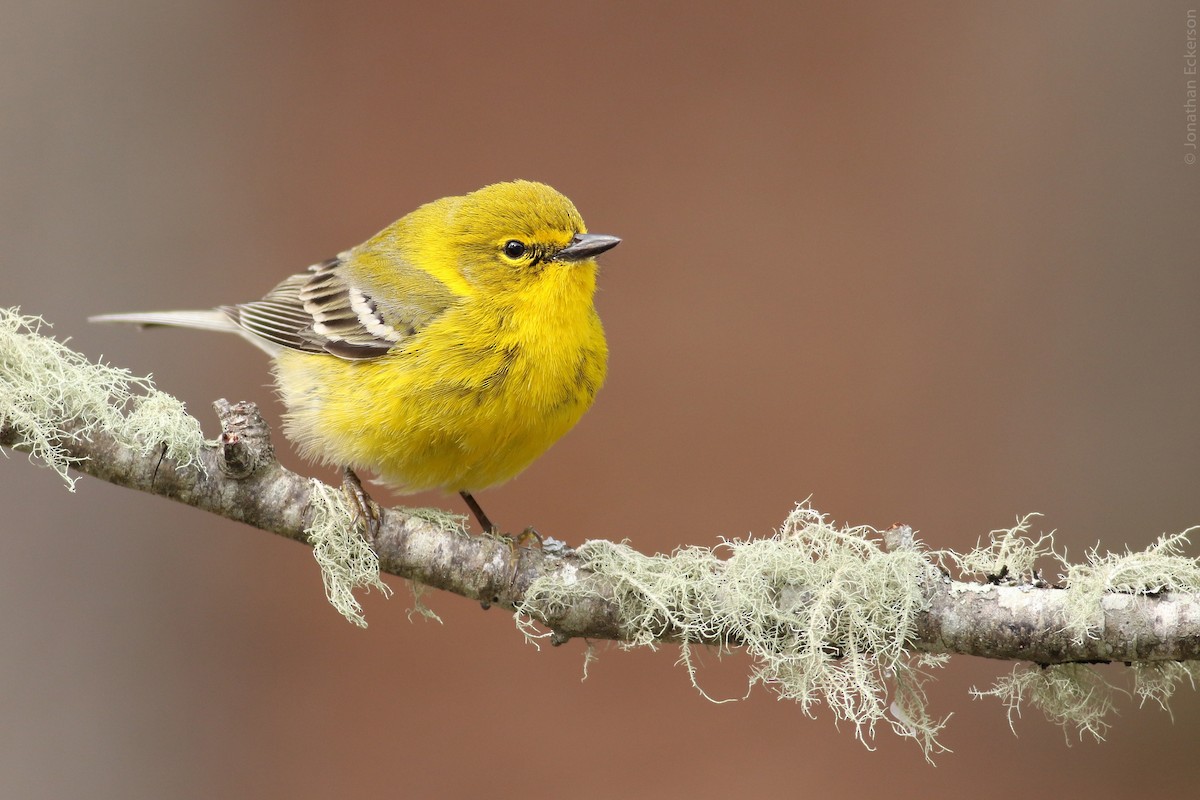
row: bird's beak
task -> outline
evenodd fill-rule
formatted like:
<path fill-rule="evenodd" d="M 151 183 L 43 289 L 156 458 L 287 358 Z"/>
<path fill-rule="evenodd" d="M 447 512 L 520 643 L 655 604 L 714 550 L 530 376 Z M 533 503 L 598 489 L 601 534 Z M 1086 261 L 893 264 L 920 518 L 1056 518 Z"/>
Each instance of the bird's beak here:
<path fill-rule="evenodd" d="M 584 233 L 575 235 L 570 243 L 554 255 L 554 260 L 573 262 L 586 259 L 604 252 L 614 247 L 622 241 L 619 237 L 609 235 Z"/>

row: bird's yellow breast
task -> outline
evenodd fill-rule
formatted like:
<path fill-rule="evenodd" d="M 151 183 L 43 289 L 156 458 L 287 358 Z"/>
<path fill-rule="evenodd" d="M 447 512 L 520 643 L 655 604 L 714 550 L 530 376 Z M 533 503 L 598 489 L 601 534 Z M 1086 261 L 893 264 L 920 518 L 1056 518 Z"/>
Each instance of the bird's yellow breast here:
<path fill-rule="evenodd" d="M 512 479 L 568 431 L 591 405 L 606 373 L 607 349 L 602 326 L 592 304 L 595 281 L 594 270 L 554 266 L 554 271 L 509 296 L 466 296 L 387 355 L 370 360 L 348 361 L 332 356 L 285 350 L 277 355 L 275 373 L 287 410 L 285 431 L 306 457 L 374 472 L 381 481 L 404 493 L 436 488 L 454 491 L 474 491 Z"/>

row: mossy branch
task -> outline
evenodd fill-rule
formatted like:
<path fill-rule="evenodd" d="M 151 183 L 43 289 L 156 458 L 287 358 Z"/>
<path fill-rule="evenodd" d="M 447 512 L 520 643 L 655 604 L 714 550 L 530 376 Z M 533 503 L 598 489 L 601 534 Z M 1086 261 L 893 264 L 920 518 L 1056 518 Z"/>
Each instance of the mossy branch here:
<path fill-rule="evenodd" d="M 388 590 L 377 578 L 380 571 L 514 611 L 526 635 L 560 644 L 574 638 L 616 640 L 628 646 L 677 643 L 693 680 L 692 646 L 744 647 L 756 661 L 750 684 L 764 683 L 808 709 L 821 700 L 869 737 L 880 720 L 932 750 L 941 723 L 925 715 L 922 669 L 953 653 L 1032 663 L 989 691 L 1013 706 L 1023 697 L 1041 705 L 1051 716 L 1097 734 L 1107 701 L 1073 703 L 1070 692 L 1094 699 L 1096 676 L 1079 664 L 1130 662 L 1138 695 L 1163 703 L 1180 680 L 1192 681 L 1200 654 L 1200 564 L 1180 552 L 1186 533 L 1164 538 L 1146 552 L 1089 556 L 1087 564 L 1066 565 L 1064 586 L 1049 585 L 1035 566 L 1039 560 L 1056 558 L 1050 536 L 1028 539 L 1029 516 L 968 555 L 924 549 L 904 525 L 882 533 L 868 528 L 837 528 L 805 504 L 795 509 L 774 537 L 726 542 L 718 550 L 694 547 L 652 557 L 608 541 L 588 541 L 575 550 L 550 539 L 542 549 L 520 548 L 503 539 L 466 535 L 461 517 L 429 510 L 382 509 L 378 533 L 368 548 L 342 491 L 286 470 L 275 458 L 268 428 L 252 404 L 215 403 L 222 434 L 208 442 L 180 402 L 124 371 L 95 363 L 39 332 L 41 321 L 0 309 L 0 445 L 50 465 L 73 486 L 68 470 L 174 500 L 314 546 L 331 602 L 350 620 L 365 625 L 353 591 L 361 587 Z M 968 580 L 951 579 L 952 567 Z"/>

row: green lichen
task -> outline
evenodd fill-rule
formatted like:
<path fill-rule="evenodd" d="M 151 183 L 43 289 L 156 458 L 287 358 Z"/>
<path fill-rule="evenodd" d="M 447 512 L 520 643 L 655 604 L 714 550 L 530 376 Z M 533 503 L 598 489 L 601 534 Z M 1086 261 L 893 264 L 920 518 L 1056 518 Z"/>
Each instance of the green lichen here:
<path fill-rule="evenodd" d="M 198 421 L 186 413 L 183 402 L 156 389 L 150 377 L 134 377 L 129 371 L 94 362 L 41 332 L 46 325 L 39 317 L 23 316 L 15 309 L 0 309 L 0 421 L 18 435 L 17 444 L 28 450 L 31 458 L 47 464 L 74 490 L 76 479 L 67 471 L 78 462 L 64 444 L 103 433 L 144 456 L 160 452 L 183 469 L 204 469 L 199 456 L 205 444 Z M 357 588 L 377 588 L 386 594 L 391 591 L 379 581 L 378 558 L 348 522 L 352 517 L 341 492 L 314 481 L 312 528 L 308 531 L 330 603 L 351 622 L 366 625 L 352 592 Z"/>
<path fill-rule="evenodd" d="M 1014 717 L 1020 717 L 1022 704 L 1028 703 L 1042 711 L 1049 720 L 1061 726 L 1065 734 L 1073 728 L 1081 739 L 1086 733 L 1101 742 L 1110 726 L 1106 718 L 1115 710 L 1114 693 L 1122 691 L 1108 682 L 1091 666 L 1079 664 L 1063 664 L 1044 667 L 1023 664 L 1016 666 L 1010 674 L 997 680 L 992 689 L 984 691 L 972 689 L 971 694 L 978 699 L 989 696 L 998 698 L 1007 707 L 1010 729 L 1016 734 Z M 1071 739 L 1067 735 L 1066 741 L 1070 745 Z"/>
<path fill-rule="evenodd" d="M 356 589 L 377 589 L 386 597 L 391 595 L 391 589 L 380 580 L 378 557 L 354 526 L 347 523 L 354 517 L 345 492 L 313 479 L 311 483 L 311 523 L 305 531 L 315 559 L 320 568 L 327 598 L 330 604 L 349 621 L 360 627 L 367 627 L 360 603 L 354 595 Z"/>
<path fill-rule="evenodd" d="M 418 507 L 406 509 L 406 513 L 431 525 L 441 530 L 467 533 L 467 517 L 462 514 L 458 514 L 434 507 Z"/>
<path fill-rule="evenodd" d="M 1085 563 L 1065 565 L 1066 573 L 1064 577 L 1068 592 L 1066 628 L 1080 640 L 1094 635 L 1102 623 L 1101 601 L 1105 593 L 1154 594 L 1170 591 L 1187 592 L 1200 592 L 1200 561 L 1182 554 L 1189 541 L 1189 535 L 1196 527 L 1174 534 L 1160 536 L 1156 543 L 1144 550 L 1100 554 L 1096 548 L 1087 551 Z"/>
<path fill-rule="evenodd" d="M 1200 562 L 1183 552 L 1195 527 L 1176 534 L 1163 535 L 1146 550 L 1101 554 L 1095 547 L 1087 552 L 1083 564 L 1070 564 L 1064 555 L 1055 551 L 1049 533 L 1034 540 L 1024 536 L 1030 517 L 1024 517 L 1015 529 L 994 532 L 991 545 L 962 556 L 950 554 L 968 572 L 993 577 L 1006 567 L 1019 584 L 1039 577 L 1031 568 L 1034 561 L 1047 556 L 1060 562 L 1067 594 L 1064 612 L 1064 628 L 1079 640 L 1096 635 L 1104 623 L 1103 598 L 1112 593 L 1148 595 L 1166 592 L 1200 592 Z M 1095 668 L 1080 663 L 1049 666 L 1020 665 L 986 691 L 972 690 L 974 697 L 998 697 L 1008 709 L 1010 728 L 1025 701 L 1042 711 L 1050 721 L 1078 734 L 1103 739 L 1110 725 L 1107 719 L 1115 708 L 1116 696 L 1129 692 L 1106 681 Z M 1169 699 L 1184 682 L 1194 689 L 1200 673 L 1200 662 L 1135 662 L 1127 666 L 1133 692 L 1143 704 L 1152 700 L 1169 713 Z"/>
<path fill-rule="evenodd" d="M 530 621 L 541 614 L 555 615 L 579 600 L 602 592 L 613 600 L 624 623 L 623 647 L 657 647 L 664 639 L 680 642 L 680 662 L 702 695 L 694 648 L 713 647 L 719 654 L 740 646 L 753 658 L 747 691 L 759 683 L 798 703 L 807 715 L 823 702 L 839 720 L 852 721 L 860 738 L 869 742 L 884 719 L 895 733 L 917 739 L 928 756 L 940 747 L 936 736 L 946 721 L 929 717 L 923 667 L 940 666 L 948 656 L 914 656 L 905 649 L 931 580 L 941 580 L 930 564 L 957 565 L 964 573 L 996 583 L 1043 586 L 1042 563 L 1061 565 L 1073 604 L 1069 624 L 1084 630 L 1095 623 L 1105 593 L 1200 592 L 1200 564 L 1182 553 L 1188 532 L 1163 537 L 1146 551 L 1102 556 L 1093 551 L 1084 565 L 1069 565 L 1054 548 L 1053 533 L 1030 534 L 1035 515 L 1022 516 L 1013 527 L 992 532 L 987 543 L 966 554 L 927 551 L 899 536 L 890 551 L 880 546 L 879 533 L 869 528 L 835 528 L 808 505 L 800 505 L 775 537 L 727 542 L 715 550 L 688 546 L 668 555 L 644 556 L 625 544 L 589 541 L 577 553 L 584 570 L 561 583 L 553 576 L 534 583 L 519 617 L 527 636 L 539 636 Z M 1120 690 L 1087 664 L 1021 665 L 987 691 L 972 690 L 975 695 L 1001 698 L 1013 729 L 1023 703 L 1037 708 L 1066 731 L 1103 739 Z M 1168 699 L 1179 686 L 1196 684 L 1200 663 L 1132 664 L 1133 691 L 1144 702 L 1151 699 L 1169 710 Z"/>
<path fill-rule="evenodd" d="M 423 598 L 429 587 L 415 580 L 407 580 L 413 600 L 413 607 L 407 611 L 407 617 L 411 623 L 415 614 L 428 621 L 432 620 L 444 624 L 440 616 L 425 603 Z"/>
<path fill-rule="evenodd" d="M 1194 661 L 1184 662 L 1136 662 L 1129 665 L 1133 680 L 1133 692 L 1139 699 L 1140 705 L 1144 705 L 1147 701 L 1153 701 L 1171 715 L 1169 700 L 1185 680 L 1194 692 L 1200 675 L 1200 662 Z"/>
<path fill-rule="evenodd" d="M 18 309 L 0 309 L 0 421 L 12 427 L 32 459 L 41 461 L 55 471 L 73 492 L 76 480 L 67 471 L 76 462 L 63 443 L 103 432 L 144 455 L 160 450 L 183 468 L 203 468 L 198 456 L 204 442 L 198 421 L 186 414 L 182 402 L 155 389 L 151 377 L 134 377 L 129 371 L 94 362 L 41 332 L 46 323 L 39 317 L 21 315 Z"/>
<path fill-rule="evenodd" d="M 838 719 L 852 722 L 864 743 L 873 738 L 878 724 L 885 721 L 896 733 L 917 739 L 927 755 L 938 747 L 935 736 L 943 723 L 927 716 L 920 667 L 934 663 L 912 658 L 904 646 L 925 603 L 925 585 L 935 576 L 925 554 L 915 547 L 889 552 L 880 547 L 878 532 L 869 528 L 836 528 L 813 508 L 802 504 L 790 515 L 777 535 L 768 538 L 727 541 L 721 547 L 723 559 L 712 549 L 688 546 L 669 555 L 646 556 L 623 544 L 591 540 L 578 549 L 584 576 L 568 584 L 547 576 L 531 586 L 521 611 L 528 616 L 562 607 L 608 586 L 624 623 L 623 646 L 656 647 L 664 637 L 680 641 L 680 659 L 694 685 L 700 690 L 692 649 L 700 644 L 724 651 L 732 642 L 744 648 L 754 660 L 747 691 L 760 684 L 795 702 L 811 717 L 818 702 L 827 705 Z"/>
<path fill-rule="evenodd" d="M 1053 532 L 1040 534 L 1036 539 L 1026 536 L 1032 525 L 1032 521 L 1041 515 L 1035 512 L 1019 518 L 1016 525 L 1010 528 L 990 531 L 988 545 L 978 546 L 964 555 L 944 550 L 944 555 L 966 576 L 981 577 L 992 582 L 1017 583 L 1032 583 L 1040 577 L 1036 564 L 1047 557 L 1055 557 L 1053 539 Z"/>

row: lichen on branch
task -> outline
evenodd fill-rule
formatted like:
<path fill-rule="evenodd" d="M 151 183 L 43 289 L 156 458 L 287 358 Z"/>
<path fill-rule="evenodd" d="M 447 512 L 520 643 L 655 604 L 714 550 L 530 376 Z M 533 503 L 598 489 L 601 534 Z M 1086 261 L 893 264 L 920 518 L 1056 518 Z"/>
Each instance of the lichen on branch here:
<path fill-rule="evenodd" d="M 728 541 L 716 549 L 684 547 L 670 555 L 643 555 L 627 545 L 600 540 L 586 542 L 575 553 L 581 570 L 564 581 L 562 572 L 548 572 L 529 587 L 517 613 L 541 619 L 602 593 L 616 606 L 624 646 L 655 646 L 663 640 L 677 641 L 692 684 L 701 691 L 691 650 L 696 646 L 741 647 L 754 659 L 747 690 L 758 684 L 768 686 L 782 698 L 797 701 L 807 715 L 822 701 L 840 719 L 851 721 L 862 736 L 870 739 L 878 722 L 885 721 L 900 733 L 917 737 L 928 751 L 941 724 L 927 716 L 922 705 L 910 703 L 906 716 L 888 715 L 894 684 L 919 687 L 921 681 L 906 645 L 925 604 L 929 585 L 941 576 L 917 547 L 886 551 L 872 528 L 837 528 L 808 504 L 799 505 L 788 517 L 779 532 L 771 537 Z"/>
<path fill-rule="evenodd" d="M 187 414 L 181 401 L 156 389 L 150 377 L 135 377 L 127 370 L 93 362 L 61 343 L 40 333 L 46 324 L 40 317 L 21 315 L 18 309 L 0 309 L 0 422 L 18 435 L 12 444 L 21 447 L 60 475 L 72 491 L 76 481 L 67 471 L 80 462 L 67 446 L 67 442 L 85 440 L 94 432 L 101 432 L 145 457 L 160 450 L 183 468 L 203 468 L 197 454 L 204 443 L 199 423 Z"/>
<path fill-rule="evenodd" d="M 1025 700 L 1067 728 L 1102 736 L 1120 689 L 1090 666 L 1096 662 L 1124 663 L 1133 696 L 1166 707 L 1175 688 L 1196 683 L 1200 662 L 1200 562 L 1186 554 L 1190 530 L 1164 537 L 1145 551 L 1112 554 L 1091 550 L 1082 564 L 1071 564 L 1055 549 L 1052 534 L 1032 534 L 1032 514 L 965 554 L 925 549 L 905 525 L 888 531 L 834 525 L 806 503 L 795 508 L 774 536 L 727 541 L 714 548 L 685 547 L 669 555 L 643 555 L 627 545 L 595 539 L 575 549 L 551 540 L 531 551 L 502 538 L 467 536 L 458 516 L 422 509 L 383 509 L 371 546 L 358 535 L 356 518 L 339 490 L 287 470 L 276 461 L 267 426 L 252 404 L 215 403 L 223 433 L 209 442 L 178 400 L 155 389 L 151 381 L 89 359 L 41 334 L 41 320 L 0 308 L 0 447 L 21 451 L 53 468 L 73 487 L 69 470 L 185 503 L 313 546 L 330 602 L 356 624 L 365 624 L 355 593 L 366 587 L 386 592 L 380 571 L 512 610 L 526 636 L 547 636 L 558 645 L 572 638 L 616 640 L 626 646 L 677 645 L 691 682 L 702 691 L 693 648 L 744 649 L 753 660 L 747 688 L 764 685 L 810 714 L 822 702 L 869 741 L 882 721 L 900 735 L 915 738 L 929 756 L 943 722 L 928 715 L 924 688 L 928 669 L 955 653 L 1027 662 L 984 694 L 1000 697 L 1014 715 Z"/>

